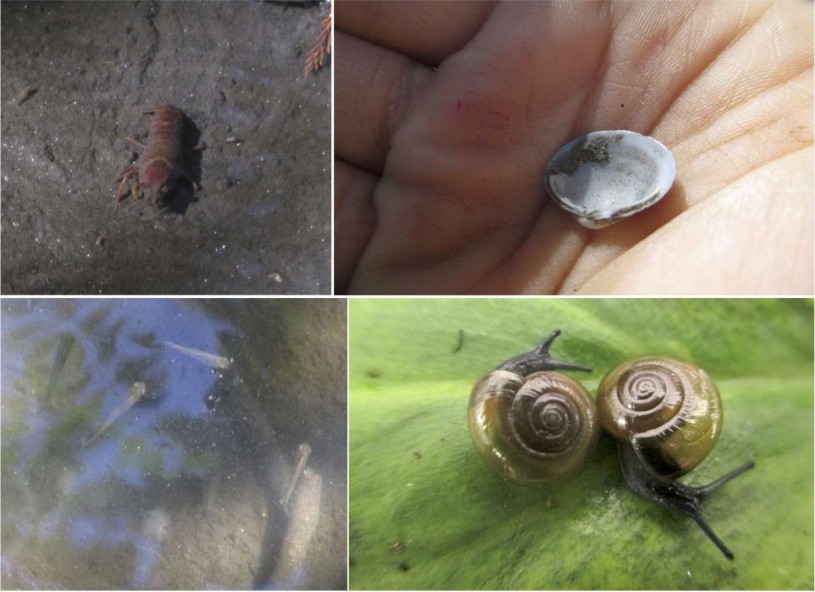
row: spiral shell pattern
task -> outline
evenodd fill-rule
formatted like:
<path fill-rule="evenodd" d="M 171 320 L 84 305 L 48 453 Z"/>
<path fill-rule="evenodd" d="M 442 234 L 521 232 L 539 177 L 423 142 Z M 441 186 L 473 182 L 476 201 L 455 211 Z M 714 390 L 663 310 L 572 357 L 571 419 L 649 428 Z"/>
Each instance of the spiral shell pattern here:
<path fill-rule="evenodd" d="M 475 385 L 470 398 L 468 417 L 471 437 L 478 451 L 489 465 L 508 480 L 527 485 L 539 485 L 570 476 L 580 470 L 588 454 L 596 447 L 599 431 L 594 402 L 589 393 L 578 383 L 566 375 L 556 372 L 541 372 L 532 374 L 525 378 L 509 371 L 497 370 L 488 375 Z"/>
<path fill-rule="evenodd" d="M 607 374 L 600 383 L 597 399 L 599 418 L 602 427 L 618 440 L 631 442 L 645 466 L 657 476 L 674 477 L 687 473 L 700 463 L 714 446 L 721 430 L 722 408 L 719 393 L 709 376 L 701 369 L 690 363 L 667 357 L 648 356 L 627 361 Z"/>

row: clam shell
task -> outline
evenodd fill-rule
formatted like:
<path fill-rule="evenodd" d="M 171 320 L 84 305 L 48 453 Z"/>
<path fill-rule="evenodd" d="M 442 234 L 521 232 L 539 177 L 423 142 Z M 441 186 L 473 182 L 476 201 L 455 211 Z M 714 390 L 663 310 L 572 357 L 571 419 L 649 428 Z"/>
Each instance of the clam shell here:
<path fill-rule="evenodd" d="M 623 130 L 593 132 L 572 140 L 559 149 L 546 166 L 545 176 L 547 191 L 558 205 L 577 216 L 578 222 L 587 228 L 601 228 L 613 224 L 654 204 L 667 194 L 675 180 L 676 166 L 672 154 L 663 144 L 651 137 Z"/>

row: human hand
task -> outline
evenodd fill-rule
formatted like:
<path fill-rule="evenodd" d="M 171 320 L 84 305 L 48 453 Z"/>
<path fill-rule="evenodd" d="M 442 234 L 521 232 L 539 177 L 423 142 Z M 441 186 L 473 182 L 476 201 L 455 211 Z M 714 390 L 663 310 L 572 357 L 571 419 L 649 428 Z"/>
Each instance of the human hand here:
<path fill-rule="evenodd" d="M 335 256 L 337 293 L 392 293 L 811 294 L 813 289 L 813 3 L 667 3 L 431 2 L 340 2 L 336 3 L 335 82 Z M 677 179 L 670 194 L 654 207 L 605 230 L 586 230 L 546 197 L 543 180 L 545 163 L 563 143 L 585 132 L 604 129 L 627 129 L 653 136 L 671 149 L 677 161 Z"/>

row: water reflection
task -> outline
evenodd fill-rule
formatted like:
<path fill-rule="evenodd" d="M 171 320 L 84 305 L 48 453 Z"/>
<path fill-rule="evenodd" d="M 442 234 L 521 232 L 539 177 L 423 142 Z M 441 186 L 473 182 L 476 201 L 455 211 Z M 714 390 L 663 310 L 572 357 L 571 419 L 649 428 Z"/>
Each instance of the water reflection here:
<path fill-rule="evenodd" d="M 2 318 L 2 588 L 238 588 L 255 587 L 345 588 L 345 461 L 335 450 L 345 447 L 344 301 L 195 301 L 129 300 L 3 300 Z M 338 349 L 335 364 L 325 364 L 304 381 L 299 370 L 320 349 Z M 334 406 L 308 403 L 317 391 Z M 280 559 L 294 557 L 294 568 L 280 569 Z M 289 375 L 301 377 L 294 390 Z"/>

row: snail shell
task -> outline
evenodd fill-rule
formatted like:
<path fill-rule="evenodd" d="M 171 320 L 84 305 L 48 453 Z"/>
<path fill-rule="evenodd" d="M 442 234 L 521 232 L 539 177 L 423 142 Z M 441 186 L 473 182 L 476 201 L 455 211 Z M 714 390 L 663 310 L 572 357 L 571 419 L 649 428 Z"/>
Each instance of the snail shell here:
<path fill-rule="evenodd" d="M 649 356 L 630 360 L 618 366 L 605 376 L 599 386 L 597 403 L 600 422 L 603 428 L 619 441 L 630 443 L 644 466 L 656 475 L 668 478 L 674 478 L 685 474 L 701 463 L 714 446 L 720 434 L 723 416 L 719 392 L 706 372 L 690 363 L 667 357 Z"/>
<path fill-rule="evenodd" d="M 546 187 L 553 200 L 561 207 L 575 215 L 581 225 L 593 229 L 606 227 L 652 206 L 668 193 L 676 177 L 676 164 L 670 151 L 656 139 L 626 130 L 595 131 L 572 140 L 558 150 L 546 166 Z"/>
<path fill-rule="evenodd" d="M 584 387 L 566 375 L 556 372 L 536 372 L 525 377 L 510 371 L 499 369 L 490 373 L 476 384 L 470 397 L 468 418 L 470 433 L 476 448 L 488 464 L 506 479 L 525 485 L 539 485 L 570 476 L 579 471 L 589 453 L 595 448 L 599 435 L 599 425 L 593 399 Z"/>

